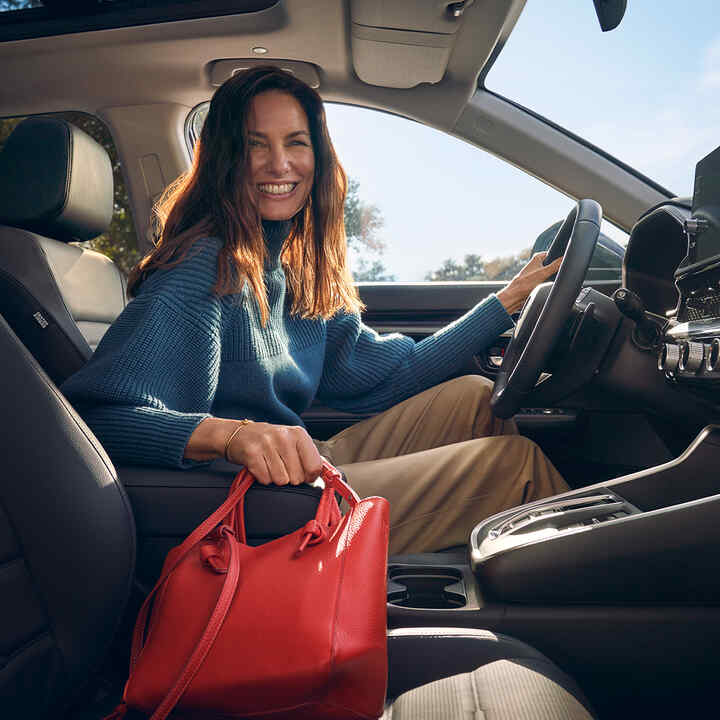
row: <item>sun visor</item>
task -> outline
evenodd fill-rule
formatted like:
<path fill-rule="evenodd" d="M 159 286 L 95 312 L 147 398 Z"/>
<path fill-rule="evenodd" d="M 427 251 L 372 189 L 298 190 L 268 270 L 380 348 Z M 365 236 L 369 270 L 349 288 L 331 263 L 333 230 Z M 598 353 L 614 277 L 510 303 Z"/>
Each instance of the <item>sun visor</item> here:
<path fill-rule="evenodd" d="M 359 78 L 367 84 L 397 88 L 410 88 L 422 83 L 437 83 L 443 78 L 457 34 L 464 20 L 465 11 L 474 1 L 454 2 L 447 0 L 396 0 L 389 2 L 382 0 L 351 0 L 351 38 L 354 69 Z"/>

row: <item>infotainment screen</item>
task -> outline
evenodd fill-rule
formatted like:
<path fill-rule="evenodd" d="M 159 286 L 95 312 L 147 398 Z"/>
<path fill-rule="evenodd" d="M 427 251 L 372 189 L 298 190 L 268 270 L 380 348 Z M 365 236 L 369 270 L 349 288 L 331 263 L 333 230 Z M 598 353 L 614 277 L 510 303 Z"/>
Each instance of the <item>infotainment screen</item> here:
<path fill-rule="evenodd" d="M 688 260 L 692 263 L 700 263 L 712 257 L 720 256 L 720 146 L 700 161 L 696 166 L 692 212 L 692 217 L 703 221 L 695 238 L 696 245 L 693 253 L 689 253 Z"/>

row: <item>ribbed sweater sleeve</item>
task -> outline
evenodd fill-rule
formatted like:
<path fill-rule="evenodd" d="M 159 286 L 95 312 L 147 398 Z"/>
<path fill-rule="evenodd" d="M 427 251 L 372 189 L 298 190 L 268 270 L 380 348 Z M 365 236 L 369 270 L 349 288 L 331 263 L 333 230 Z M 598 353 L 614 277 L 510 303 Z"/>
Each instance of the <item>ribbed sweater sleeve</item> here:
<path fill-rule="evenodd" d="M 176 267 L 156 272 L 141 286 L 139 294 L 127 307 L 107 332 L 89 363 L 64 383 L 61 389 L 78 410 L 114 460 L 119 463 L 161 465 L 183 468 L 194 464 L 182 458 L 188 439 L 198 424 L 209 415 L 218 380 L 221 352 L 221 314 L 218 300 L 210 291 L 216 276 L 217 242 L 206 238 L 191 250 L 192 256 Z"/>
<path fill-rule="evenodd" d="M 357 314 L 338 314 L 328 322 L 326 356 L 318 394 L 321 401 L 336 409 L 359 412 L 379 412 L 456 374 L 472 359 L 473 354 L 486 347 L 501 333 L 512 326 L 512 320 L 496 296 L 491 295 L 454 322 L 419 342 L 400 334 L 380 335 L 363 324 Z"/>

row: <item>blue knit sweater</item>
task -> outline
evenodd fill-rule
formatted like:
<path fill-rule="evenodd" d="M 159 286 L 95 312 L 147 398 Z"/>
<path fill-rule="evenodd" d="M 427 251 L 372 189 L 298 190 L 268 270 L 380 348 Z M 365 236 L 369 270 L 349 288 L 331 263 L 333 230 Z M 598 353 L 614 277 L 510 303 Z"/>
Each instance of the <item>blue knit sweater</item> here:
<path fill-rule="evenodd" d="M 300 415 L 315 399 L 343 411 L 379 412 L 452 376 L 470 361 L 472 355 L 513 324 L 511 318 L 493 294 L 453 323 L 420 342 L 399 334 L 381 336 L 363 324 L 359 315 L 340 312 L 330 319 L 304 319 L 290 314 L 284 272 L 278 258 L 288 225 L 281 223 L 264 223 L 269 257 L 265 273 L 270 311 L 269 322 L 262 328 L 257 303 L 247 287 L 240 293 L 219 298 L 211 292 L 217 276 L 217 256 L 222 242 L 214 237 L 199 241 L 180 265 L 152 273 L 105 335 L 89 363 L 65 382 L 61 388 L 117 463 L 160 465 L 183 468 L 196 464 L 183 458 L 184 449 L 195 427 L 207 417 L 245 418 L 287 425 L 302 425 Z"/>

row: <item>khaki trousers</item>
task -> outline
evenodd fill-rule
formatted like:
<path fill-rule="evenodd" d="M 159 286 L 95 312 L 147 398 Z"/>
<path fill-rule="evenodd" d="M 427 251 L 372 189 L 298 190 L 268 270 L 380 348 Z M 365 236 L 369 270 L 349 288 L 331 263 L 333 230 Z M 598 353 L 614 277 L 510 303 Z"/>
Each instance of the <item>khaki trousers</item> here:
<path fill-rule="evenodd" d="M 517 433 L 515 422 L 496 419 L 491 412 L 489 402 L 493 384 L 482 376 L 469 375 L 443 383 L 413 397 L 372 418 L 357 423 L 326 441 L 315 441 L 320 453 L 345 472 L 348 480 L 361 497 L 377 495 L 387 498 L 391 507 L 390 554 L 430 552 L 467 543 L 471 530 L 478 522 L 499 511 L 544 497 L 564 492 L 570 489 L 552 464 L 535 443 Z"/>

